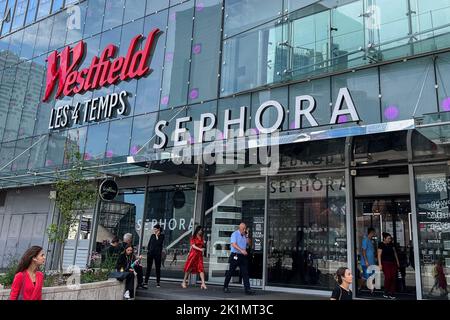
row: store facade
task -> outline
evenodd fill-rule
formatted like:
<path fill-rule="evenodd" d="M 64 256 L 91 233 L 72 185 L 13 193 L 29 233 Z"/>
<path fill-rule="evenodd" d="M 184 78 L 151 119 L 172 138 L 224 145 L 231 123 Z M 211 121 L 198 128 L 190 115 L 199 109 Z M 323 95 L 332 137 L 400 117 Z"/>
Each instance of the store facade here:
<path fill-rule="evenodd" d="M 189 251 L 189 237 L 195 225 L 202 224 L 206 230 L 205 273 L 209 283 L 223 283 L 230 248 L 229 237 L 242 220 L 249 226 L 252 240 L 250 259 L 251 285 L 257 288 L 327 294 L 334 288 L 333 274 L 339 266 L 350 266 L 355 276 L 354 291 L 357 296 L 370 297 L 366 284 L 358 282 L 362 238 L 370 227 L 376 228 L 375 246 L 384 231 L 392 234 L 401 260 L 400 277 L 397 282 L 398 297 L 406 299 L 447 299 L 434 284 L 433 267 L 441 261 L 445 269 L 450 268 L 449 164 L 450 56 L 450 1 L 400 0 L 296 1 L 218 0 L 135 0 L 37 1 L 0 0 L 0 11 L 4 16 L 0 39 L 0 137 L 0 267 L 5 268 L 11 257 L 19 256 L 29 244 L 41 244 L 48 249 L 49 269 L 55 264 L 59 248 L 46 240 L 45 228 L 58 217 L 51 186 L 60 174 L 70 170 L 69 154 L 73 147 L 85 157 L 85 177 L 98 185 L 103 179 L 115 179 L 120 192 L 112 202 L 99 200 L 94 208 L 81 214 L 65 246 L 64 264 L 83 267 L 97 259 L 113 237 L 133 233 L 133 242 L 145 256 L 153 225 L 160 223 L 166 236 L 162 275 L 168 279 L 181 279 L 184 262 Z M 376 299 L 382 295 L 383 273 L 375 273 Z M 238 273 L 232 280 L 238 286 Z"/>

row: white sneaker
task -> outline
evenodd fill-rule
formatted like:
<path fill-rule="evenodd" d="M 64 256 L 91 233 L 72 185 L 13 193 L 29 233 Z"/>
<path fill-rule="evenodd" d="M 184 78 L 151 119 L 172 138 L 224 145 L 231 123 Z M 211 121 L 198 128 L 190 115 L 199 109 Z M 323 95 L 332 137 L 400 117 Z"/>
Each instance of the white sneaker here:
<path fill-rule="evenodd" d="M 130 299 L 130 293 L 128 289 L 124 294 L 124 298 L 126 299 Z"/>

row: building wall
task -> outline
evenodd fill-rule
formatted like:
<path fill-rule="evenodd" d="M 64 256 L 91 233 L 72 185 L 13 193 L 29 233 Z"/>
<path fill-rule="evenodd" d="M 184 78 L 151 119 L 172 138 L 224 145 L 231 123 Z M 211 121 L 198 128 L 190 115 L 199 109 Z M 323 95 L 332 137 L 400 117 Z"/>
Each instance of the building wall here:
<path fill-rule="evenodd" d="M 0 208 L 0 267 L 4 268 L 7 267 L 11 257 L 18 259 L 31 245 L 38 245 L 46 248 L 47 244 L 46 228 L 51 223 L 52 205 L 49 196 L 50 187 L 39 187 L 37 188 L 25 188 L 7 191 L 5 205 Z"/>

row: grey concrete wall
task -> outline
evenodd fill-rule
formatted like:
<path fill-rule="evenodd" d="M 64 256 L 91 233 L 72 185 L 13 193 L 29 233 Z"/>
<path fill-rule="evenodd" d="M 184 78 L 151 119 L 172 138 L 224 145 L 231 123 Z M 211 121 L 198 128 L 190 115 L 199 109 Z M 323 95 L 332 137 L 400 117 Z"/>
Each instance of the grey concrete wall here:
<path fill-rule="evenodd" d="M 7 191 L 5 205 L 0 208 L 0 269 L 6 267 L 12 258 L 18 259 L 24 253 L 26 249 L 33 245 L 43 246 L 46 251 L 48 245 L 46 230 L 51 221 L 51 216 L 53 207 L 52 202 L 49 198 L 50 187 L 35 187 L 33 188 L 11 189 Z"/>
<path fill-rule="evenodd" d="M 45 300 L 122 300 L 125 287 L 125 282 L 121 282 L 115 279 L 110 279 L 103 282 L 98 282 L 86 284 L 81 284 L 79 289 L 73 290 L 68 289 L 67 286 L 43 288 L 42 299 Z M 0 290 L 0 300 L 8 300 L 10 292 L 10 290 Z"/>

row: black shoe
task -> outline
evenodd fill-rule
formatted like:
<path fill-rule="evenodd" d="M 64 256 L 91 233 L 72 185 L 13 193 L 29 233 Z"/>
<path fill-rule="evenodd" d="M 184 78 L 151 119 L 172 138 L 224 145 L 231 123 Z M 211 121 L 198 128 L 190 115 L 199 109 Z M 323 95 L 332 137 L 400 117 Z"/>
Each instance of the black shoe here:
<path fill-rule="evenodd" d="M 246 290 L 245 293 L 247 295 L 254 295 L 255 293 L 255 292 L 250 290 Z"/>
<path fill-rule="evenodd" d="M 160 288 L 161 287 L 159 283 L 157 283 L 156 286 L 158 288 Z"/>
<path fill-rule="evenodd" d="M 143 289 L 148 289 L 148 288 L 147 284 L 144 283 L 139 286 Z"/>
<path fill-rule="evenodd" d="M 223 292 L 226 293 L 230 293 L 231 291 L 230 292 L 229 288 L 223 288 Z"/>

